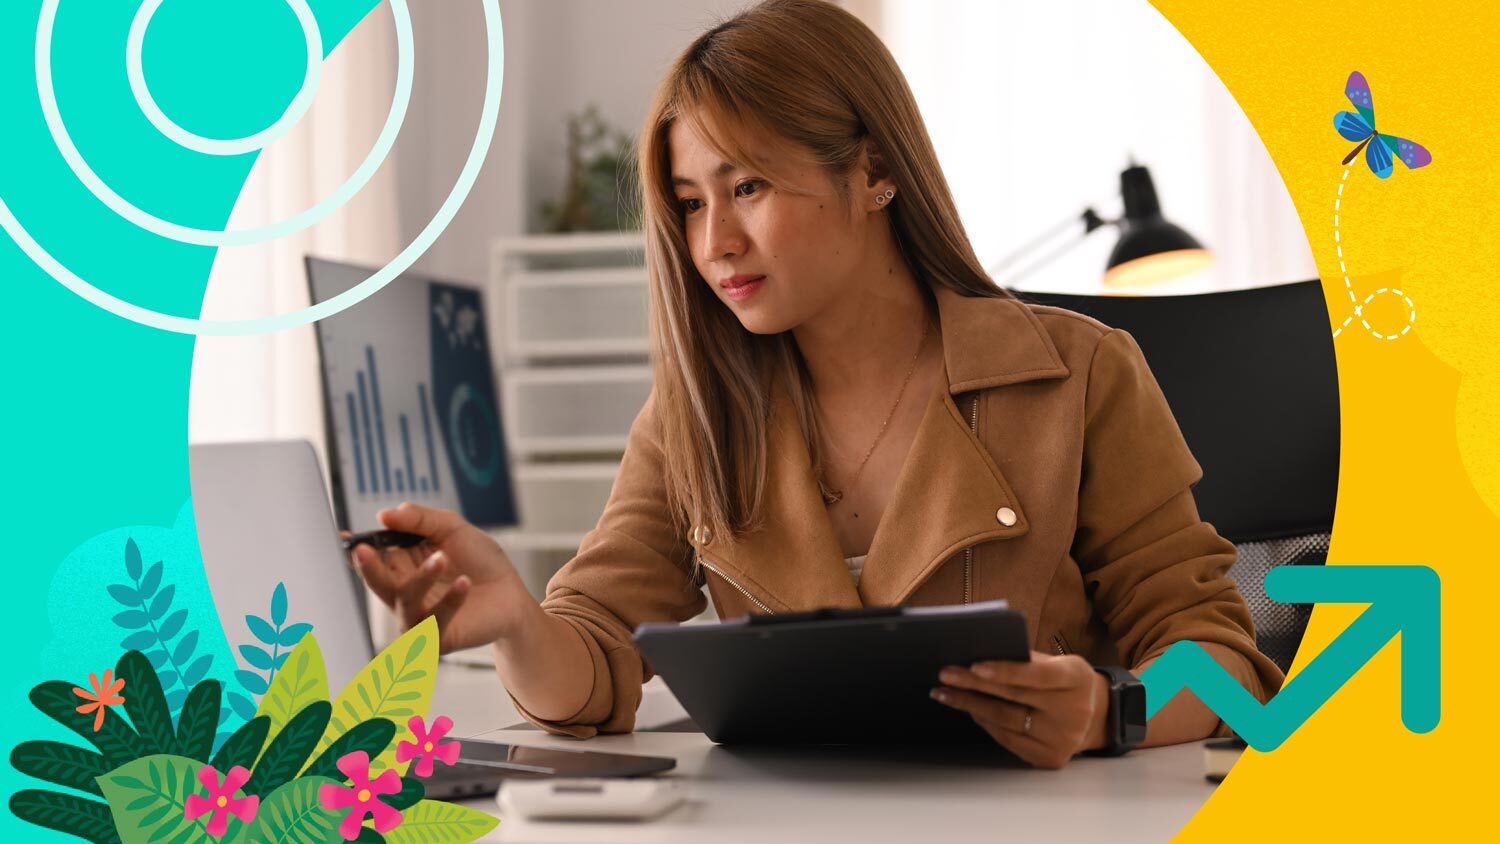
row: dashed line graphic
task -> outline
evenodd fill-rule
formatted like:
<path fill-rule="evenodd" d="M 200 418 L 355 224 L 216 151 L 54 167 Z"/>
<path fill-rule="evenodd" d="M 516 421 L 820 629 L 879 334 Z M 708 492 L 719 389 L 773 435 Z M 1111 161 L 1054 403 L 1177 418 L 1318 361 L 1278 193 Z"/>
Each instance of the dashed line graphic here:
<path fill-rule="evenodd" d="M 1356 297 L 1347 271 L 1340 229 L 1340 215 L 1344 189 L 1350 169 L 1346 167 L 1340 179 L 1334 204 L 1334 239 L 1340 270 L 1353 310 L 1333 332 L 1335 339 L 1355 318 L 1377 339 L 1394 341 L 1405 335 L 1412 327 L 1416 318 L 1416 309 L 1412 299 L 1401 290 L 1396 288 L 1382 287 L 1367 295 L 1361 303 Z M 1372 326 L 1364 314 L 1365 307 L 1374 299 L 1382 295 L 1393 295 L 1401 298 L 1408 310 L 1407 323 L 1394 333 L 1383 333 Z"/>

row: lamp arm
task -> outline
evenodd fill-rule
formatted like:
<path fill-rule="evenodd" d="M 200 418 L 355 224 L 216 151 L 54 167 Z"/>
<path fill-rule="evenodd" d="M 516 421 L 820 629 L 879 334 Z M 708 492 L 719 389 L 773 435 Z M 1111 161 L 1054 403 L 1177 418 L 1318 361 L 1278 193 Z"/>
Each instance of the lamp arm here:
<path fill-rule="evenodd" d="M 1046 253 L 1040 258 L 1011 275 L 1012 282 L 1033 272 L 1070 250 L 1095 230 L 1104 226 L 1115 224 L 1119 221 L 1101 218 L 1092 207 L 1086 207 L 1081 214 L 1071 216 L 1025 244 L 988 269 L 993 279 L 1005 269 L 1033 252 L 1065 231 L 1081 222 L 1085 225 L 1083 231 L 1075 238 L 1065 241 L 1061 246 Z"/>

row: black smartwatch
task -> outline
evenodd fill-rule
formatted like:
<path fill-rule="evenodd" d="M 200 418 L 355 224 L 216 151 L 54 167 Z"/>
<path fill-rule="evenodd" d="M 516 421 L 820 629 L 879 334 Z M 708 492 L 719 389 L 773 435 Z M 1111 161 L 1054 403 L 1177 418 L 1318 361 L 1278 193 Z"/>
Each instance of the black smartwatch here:
<path fill-rule="evenodd" d="M 1104 675 L 1109 680 L 1109 703 L 1106 728 L 1107 744 L 1101 749 L 1089 751 L 1090 755 L 1118 756 L 1141 744 L 1146 736 L 1146 690 L 1144 684 L 1129 670 L 1116 666 L 1094 666 L 1094 670 Z"/>

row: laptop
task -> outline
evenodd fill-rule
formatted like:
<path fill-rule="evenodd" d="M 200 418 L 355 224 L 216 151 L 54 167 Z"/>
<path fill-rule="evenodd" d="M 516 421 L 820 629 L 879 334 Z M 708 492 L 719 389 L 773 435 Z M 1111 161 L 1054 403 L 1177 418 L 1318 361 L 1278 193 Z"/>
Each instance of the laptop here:
<path fill-rule="evenodd" d="M 193 445 L 189 450 L 193 505 L 205 572 L 226 635 L 232 645 L 256 641 L 245 617 L 271 618 L 271 599 L 279 584 L 285 585 L 285 623 L 309 623 L 323 653 L 330 691 L 335 694 L 376 656 L 366 605 L 366 588 L 348 561 L 335 527 L 318 457 L 309 442 L 297 440 Z M 422 778 L 429 799 L 457 799 L 495 793 L 504 778 L 581 777 L 632 777 L 668 770 L 676 765 L 674 759 L 567 749 L 527 747 L 465 738 L 456 766 L 436 766 L 431 777 Z M 225 689 L 244 695 L 245 689 Z"/>

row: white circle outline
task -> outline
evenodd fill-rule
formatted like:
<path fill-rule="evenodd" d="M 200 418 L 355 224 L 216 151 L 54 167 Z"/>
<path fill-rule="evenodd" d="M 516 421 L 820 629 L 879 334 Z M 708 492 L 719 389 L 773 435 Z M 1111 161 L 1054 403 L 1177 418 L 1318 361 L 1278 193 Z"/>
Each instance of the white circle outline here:
<path fill-rule="evenodd" d="M 232 139 L 209 138 L 186 130 L 170 119 L 160 107 L 150 92 L 143 69 L 143 51 L 145 36 L 151 22 L 164 0 L 144 0 L 133 19 L 126 45 L 126 66 L 129 83 L 138 104 L 146 117 L 161 133 L 181 146 L 209 155 L 236 156 L 262 149 L 291 130 L 313 104 L 321 78 L 323 59 L 323 45 L 316 19 L 306 0 L 285 0 L 301 24 L 307 50 L 307 67 L 302 86 L 281 116 L 269 127 L 251 135 Z"/>
<path fill-rule="evenodd" d="M 328 300 L 296 311 L 267 317 L 238 320 L 206 320 L 165 314 L 124 301 L 95 287 L 66 268 L 34 240 L 0 197 L 0 224 L 24 252 L 45 271 L 65 287 L 86 300 L 114 314 L 146 326 L 176 333 L 206 336 L 244 336 L 305 325 L 341 311 L 369 297 L 411 266 L 432 244 L 452 220 L 477 179 L 497 125 L 503 74 L 503 29 L 497 0 L 479 0 L 485 16 L 489 65 L 487 69 L 485 96 L 473 147 L 450 194 L 417 238 L 386 266 L 356 286 Z"/>
<path fill-rule="evenodd" d="M 410 101 L 414 60 L 413 36 L 409 11 L 405 0 L 387 0 L 395 25 L 398 58 L 396 84 L 387 120 L 369 153 L 350 177 L 333 193 L 299 215 L 270 225 L 240 230 L 215 230 L 189 227 L 168 221 L 142 210 L 115 192 L 93 171 L 73 141 L 63 122 L 53 83 L 51 41 L 60 0 L 43 0 L 36 41 L 36 76 L 43 115 L 52 138 L 72 171 L 92 194 L 117 215 L 151 233 L 183 243 L 205 246 L 239 246 L 266 243 L 303 230 L 326 218 L 349 202 L 369 181 L 388 156 L 404 123 Z"/>

